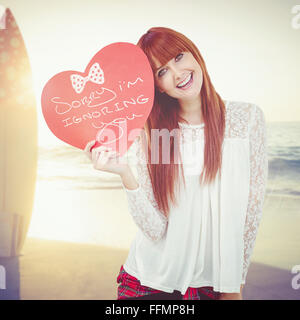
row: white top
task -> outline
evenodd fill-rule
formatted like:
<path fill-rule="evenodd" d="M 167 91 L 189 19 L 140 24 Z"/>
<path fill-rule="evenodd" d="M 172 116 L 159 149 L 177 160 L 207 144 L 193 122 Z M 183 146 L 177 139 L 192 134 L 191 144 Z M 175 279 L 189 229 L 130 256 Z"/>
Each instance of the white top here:
<path fill-rule="evenodd" d="M 265 119 L 262 110 L 254 104 L 226 101 L 226 125 L 223 152 L 221 176 L 209 185 L 201 186 L 199 178 L 203 167 L 204 145 L 204 125 L 187 125 L 180 122 L 181 137 L 180 146 L 187 188 L 177 191 L 178 207 L 171 206 L 168 220 L 159 210 L 153 194 L 152 188 L 140 139 L 135 139 L 133 150 L 136 150 L 139 188 L 130 191 L 123 185 L 127 195 L 130 213 L 139 228 L 135 238 L 131 245 L 128 257 L 124 265 L 124 270 L 141 281 L 142 285 L 167 292 L 179 291 L 184 295 L 188 287 L 212 286 L 216 292 L 240 292 L 240 285 L 244 284 L 262 212 L 268 168 Z"/>

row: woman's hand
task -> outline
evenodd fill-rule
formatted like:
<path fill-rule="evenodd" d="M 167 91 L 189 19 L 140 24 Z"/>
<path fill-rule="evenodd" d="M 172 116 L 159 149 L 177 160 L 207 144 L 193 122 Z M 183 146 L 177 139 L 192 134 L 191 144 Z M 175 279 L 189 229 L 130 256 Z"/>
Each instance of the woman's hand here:
<path fill-rule="evenodd" d="M 243 300 L 242 295 L 243 284 L 242 286 L 241 284 L 240 291 L 239 293 L 220 293 L 219 301 L 220 300 Z"/>
<path fill-rule="evenodd" d="M 104 146 L 99 146 L 101 147 L 94 148 L 90 152 L 91 147 L 95 144 L 95 140 L 88 142 L 84 150 L 84 151 L 87 156 L 92 162 L 95 169 L 116 174 L 122 175 L 126 173 L 130 169 L 126 160 L 125 162 L 116 151 L 112 151 L 112 149 Z"/>

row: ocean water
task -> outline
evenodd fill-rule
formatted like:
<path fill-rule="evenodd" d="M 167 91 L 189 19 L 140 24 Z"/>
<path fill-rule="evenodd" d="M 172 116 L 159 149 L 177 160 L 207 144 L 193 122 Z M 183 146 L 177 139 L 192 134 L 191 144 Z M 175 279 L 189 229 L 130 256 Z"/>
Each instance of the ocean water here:
<path fill-rule="evenodd" d="M 85 155 L 82 151 L 66 144 L 62 146 L 48 147 L 39 147 L 38 178 L 39 183 L 54 183 L 57 188 L 68 189 L 109 189 L 122 188 L 121 181 L 118 175 L 108 173 L 94 170 L 89 159 Z M 274 122 L 272 123 L 267 123 L 268 147 L 268 153 L 269 167 L 267 189 L 267 195 L 286 195 L 300 197 L 300 122 Z"/>
<path fill-rule="evenodd" d="M 267 190 L 267 194 L 282 195 L 300 196 L 300 122 L 275 122 L 267 124 L 268 142 L 268 154 L 269 166 Z"/>

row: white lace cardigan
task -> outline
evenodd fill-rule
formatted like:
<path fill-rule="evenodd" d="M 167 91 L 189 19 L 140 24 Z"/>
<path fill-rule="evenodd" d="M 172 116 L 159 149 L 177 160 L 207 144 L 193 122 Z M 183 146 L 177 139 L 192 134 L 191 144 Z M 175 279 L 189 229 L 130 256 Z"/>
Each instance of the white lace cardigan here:
<path fill-rule="evenodd" d="M 215 216 L 212 223 L 218 220 L 217 246 L 214 250 L 214 261 L 218 264 L 217 275 L 212 275 L 213 279 L 206 285 L 212 285 L 216 291 L 231 292 L 237 292 L 240 284 L 244 284 L 250 262 L 250 258 L 253 250 L 259 224 L 261 218 L 268 171 L 266 129 L 264 115 L 261 109 L 256 105 L 242 102 L 224 101 L 226 106 L 226 123 L 223 153 L 223 165 L 221 173 L 221 178 L 216 180 L 209 188 L 209 192 L 211 199 L 211 209 Z M 129 211 L 148 245 L 143 250 L 150 252 L 152 247 L 157 251 L 165 240 L 168 228 L 168 220 L 159 210 L 153 194 L 152 187 L 149 177 L 145 157 L 141 145 L 140 139 L 136 139 L 130 151 L 136 153 L 137 163 L 136 169 L 139 186 L 136 190 L 128 190 L 123 186 L 126 192 L 129 206 Z M 125 270 L 138 278 L 142 284 L 170 292 L 174 289 L 181 290 L 183 294 L 186 289 L 190 284 L 186 282 L 177 288 L 159 284 L 159 280 L 147 279 L 141 259 L 147 259 L 136 250 L 137 242 L 141 247 L 141 237 L 133 242 L 127 261 L 124 266 Z M 197 126 L 179 125 L 182 131 L 182 144 L 187 138 L 195 142 L 203 136 L 203 126 Z M 241 155 L 232 155 L 237 148 L 241 150 Z"/>

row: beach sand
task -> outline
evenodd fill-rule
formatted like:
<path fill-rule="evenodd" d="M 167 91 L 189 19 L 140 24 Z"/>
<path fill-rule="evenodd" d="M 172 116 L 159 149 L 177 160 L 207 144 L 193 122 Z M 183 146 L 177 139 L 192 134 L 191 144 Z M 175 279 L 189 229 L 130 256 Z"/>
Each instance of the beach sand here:
<path fill-rule="evenodd" d="M 137 231 L 137 227 L 129 214 L 126 194 L 123 189 L 108 189 L 88 190 L 84 189 L 72 190 L 60 188 L 54 183 L 38 183 L 36 191 L 35 201 L 32 218 L 28 234 L 29 237 L 58 240 L 81 243 L 95 244 L 124 249 L 129 249 L 131 243 Z"/>
<path fill-rule="evenodd" d="M 110 299 L 115 300 L 117 296 L 117 284 L 116 279 L 122 263 L 125 259 L 127 255 L 127 251 L 108 247 L 93 245 L 70 243 L 59 241 L 30 238 L 27 238 L 26 242 L 21 256 L 14 258 L 0 258 L 0 264 L 5 266 L 7 273 L 7 286 L 6 290 L 0 290 L 0 299 L 43 300 L 47 299 L 52 300 L 76 299 L 106 300 Z"/>
<path fill-rule="evenodd" d="M 0 299 L 44 300 L 117 300 L 117 277 L 121 265 L 127 257 L 128 251 L 114 248 L 87 244 L 70 243 L 59 241 L 28 238 L 21 256 L 14 258 L 0 258 L 0 264 L 6 268 L 7 285 L 6 290 L 0 290 Z M 292 275 L 290 271 L 254 262 L 249 267 L 247 282 L 242 296 L 246 300 L 258 299 L 263 300 L 300 300 L 300 290 L 294 290 L 291 286 Z"/>
<path fill-rule="evenodd" d="M 8 290 L 0 290 L 3 299 L 88 299 L 115 300 L 117 295 L 117 285 L 116 281 L 121 265 L 125 262 L 131 242 L 135 235 L 137 228 L 128 212 L 126 195 L 124 191 L 119 189 L 105 190 L 55 190 L 45 186 L 37 190 L 39 202 L 36 202 L 29 234 L 20 257 L 16 258 L 0 258 L 0 265 L 6 265 Z M 300 221 L 300 199 L 288 197 L 268 196 L 265 201 L 263 214 L 250 267 L 247 278 L 247 282 L 243 293 L 244 299 L 300 299 L 300 289 L 296 290 L 291 287 L 292 280 L 295 275 L 290 272 L 294 265 L 300 265 L 300 235 L 299 231 Z M 48 201 L 43 200 L 40 193 L 48 191 Z"/>
<path fill-rule="evenodd" d="M 287 270 L 290 272 L 294 265 L 300 265 L 300 198 L 284 196 L 268 196 L 264 204 L 263 214 L 258 232 L 252 260 L 260 263 Z"/>

